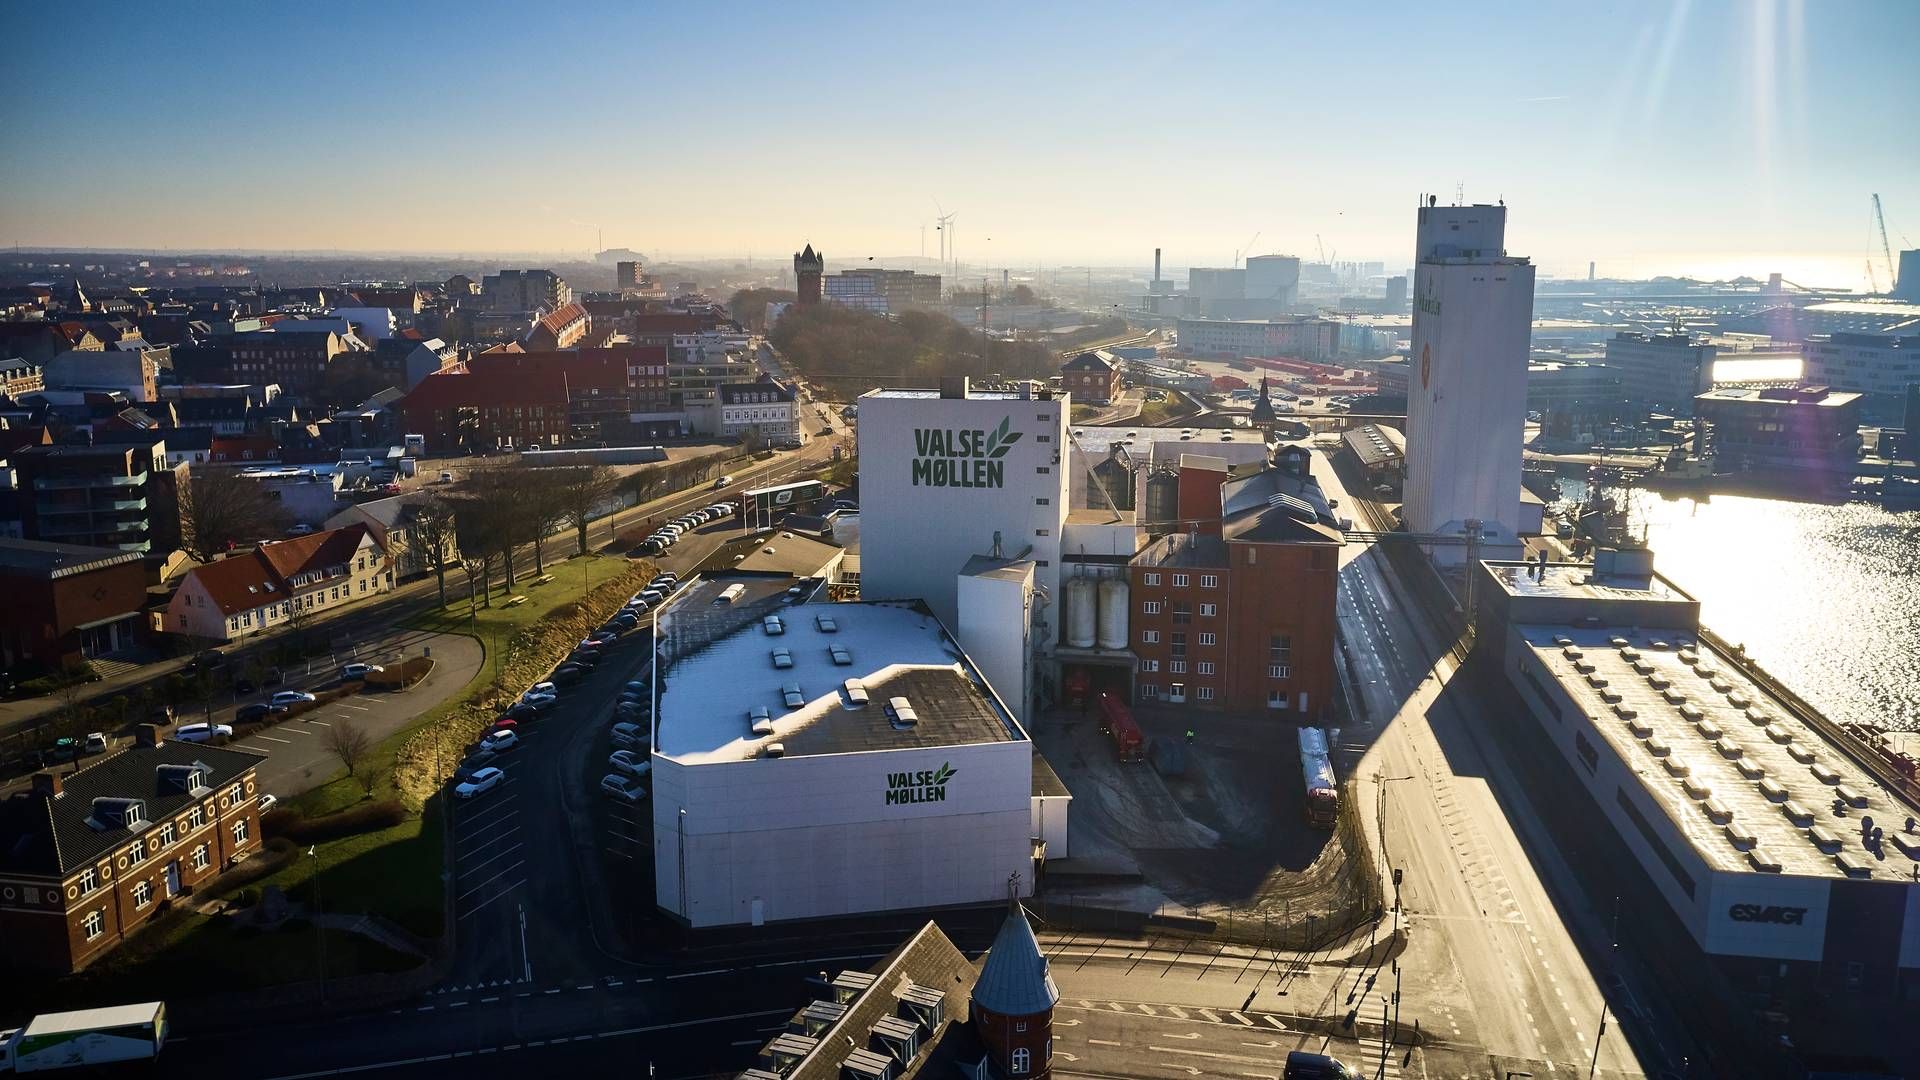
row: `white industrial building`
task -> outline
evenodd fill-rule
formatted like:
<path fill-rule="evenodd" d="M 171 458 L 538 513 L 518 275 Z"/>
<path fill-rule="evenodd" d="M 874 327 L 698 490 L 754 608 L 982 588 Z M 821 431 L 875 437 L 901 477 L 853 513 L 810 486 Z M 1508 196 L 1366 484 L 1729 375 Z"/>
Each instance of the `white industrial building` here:
<path fill-rule="evenodd" d="M 1776 699 L 1733 658 L 1701 641 L 1698 602 L 1652 571 L 1651 552 L 1602 550 L 1593 564 L 1486 562 L 1477 567 L 1481 635 L 1495 649 L 1514 688 L 1694 942 L 1744 988 L 1763 993 L 1790 982 L 1911 1000 L 1920 988 L 1920 833 L 1912 828 L 1920 786 L 1898 780 L 1890 761 L 1876 761 L 1864 744 L 1841 745 L 1836 730 Z"/>
<path fill-rule="evenodd" d="M 958 626 L 958 578 L 973 557 L 982 555 L 1034 561 L 1034 585 L 1048 596 L 1057 596 L 1061 535 L 1068 514 L 1067 423 L 1071 405 L 1069 396 L 1052 394 L 1041 384 L 1023 383 L 1010 390 L 974 390 L 964 377 L 945 381 L 941 389 L 884 389 L 869 391 L 859 399 L 858 449 L 862 467 L 861 592 L 866 599 L 923 599 L 947 627 Z"/>
<path fill-rule="evenodd" d="M 657 904 L 693 928 L 1002 902 L 1012 876 L 1030 893 L 1036 859 L 1052 844 L 1056 856 L 1065 854 L 1066 794 L 980 669 L 923 603 L 789 604 L 785 578 L 721 577 L 698 581 L 661 614 L 651 779 Z"/>
<path fill-rule="evenodd" d="M 1404 516 L 1410 532 L 1459 534 L 1477 520 L 1483 551 L 1517 550 L 1521 513 L 1523 431 L 1535 269 L 1526 258 L 1507 255 L 1504 247 L 1505 205 L 1436 206 L 1431 199 L 1418 212 L 1411 372 L 1408 389 L 1407 476 L 1404 488 Z M 1459 558 L 1462 548 L 1446 545 L 1435 550 L 1435 558 Z"/>

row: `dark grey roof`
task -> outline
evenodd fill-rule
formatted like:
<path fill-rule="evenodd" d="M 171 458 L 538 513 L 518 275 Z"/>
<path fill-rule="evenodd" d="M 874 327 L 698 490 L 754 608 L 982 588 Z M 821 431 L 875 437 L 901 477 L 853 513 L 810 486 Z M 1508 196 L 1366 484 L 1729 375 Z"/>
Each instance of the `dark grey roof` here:
<path fill-rule="evenodd" d="M 63 778 L 63 794 L 53 801 L 30 795 L 9 801 L 4 833 L 0 831 L 0 870 L 61 875 L 82 868 L 136 835 L 140 828 L 97 828 L 90 822 L 95 798 L 142 799 L 146 805 L 146 823 L 158 823 L 198 802 L 201 797 L 161 777 L 157 769 L 164 765 L 206 765 L 206 787 L 216 791 L 249 772 L 265 760 L 265 755 L 245 750 L 166 740 L 158 748 L 136 747 L 102 757 Z"/>
<path fill-rule="evenodd" d="M 141 552 L 116 549 L 18 539 L 0 538 L 0 570 L 43 575 L 50 579 L 62 577 L 142 559 Z"/>
<path fill-rule="evenodd" d="M 785 1073 L 787 1080 L 840 1080 L 843 1068 L 854 1055 L 884 1053 L 885 1046 L 874 1033 L 874 1027 L 893 1017 L 919 1026 L 918 1051 L 913 1061 L 894 1066 L 894 1076 L 907 1077 L 926 1064 L 941 1041 L 951 1033 L 962 1029 L 969 1017 L 968 993 L 975 979 L 974 967 L 932 921 L 875 966 L 871 983 L 845 1003 L 845 1010 L 838 1020 L 809 1039 L 806 1056 Z M 929 1030 L 924 1010 L 938 997 L 939 1022 Z M 763 1052 L 762 1069 L 772 1064 L 771 1057 Z"/>
<path fill-rule="evenodd" d="M 1024 911 L 1015 900 L 989 952 L 972 993 L 973 1002 L 986 1010 L 1004 1016 L 1031 1016 L 1048 1012 L 1059 999 L 1059 992 Z"/>

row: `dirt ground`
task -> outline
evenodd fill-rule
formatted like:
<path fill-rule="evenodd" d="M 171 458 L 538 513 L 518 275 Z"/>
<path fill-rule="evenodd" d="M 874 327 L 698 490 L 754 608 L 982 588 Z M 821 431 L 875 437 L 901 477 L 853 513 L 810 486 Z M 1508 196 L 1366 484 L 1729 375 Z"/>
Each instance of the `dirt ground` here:
<path fill-rule="evenodd" d="M 1164 744 L 1147 762 L 1120 763 L 1094 712 L 1056 711 L 1043 715 L 1035 726 L 1036 743 L 1074 796 L 1069 819 L 1070 857 L 1048 865 L 1053 893 L 1068 892 L 1075 902 L 1211 917 L 1262 918 L 1340 908 L 1346 855 L 1331 831 L 1308 826 L 1293 725 L 1268 718 L 1150 709 L 1135 714 L 1149 740 Z M 1183 757 L 1184 767 L 1173 773 L 1168 759 Z M 1190 745 L 1184 736 L 1189 726 L 1195 733 Z"/>

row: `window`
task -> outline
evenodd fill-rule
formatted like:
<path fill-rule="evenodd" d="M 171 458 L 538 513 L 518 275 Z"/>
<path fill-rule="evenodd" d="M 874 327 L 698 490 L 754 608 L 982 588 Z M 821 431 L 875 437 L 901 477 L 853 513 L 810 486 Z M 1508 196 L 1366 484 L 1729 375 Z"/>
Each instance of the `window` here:
<path fill-rule="evenodd" d="M 1156 630 L 1143 630 L 1141 633 L 1141 640 L 1142 644 L 1157 644 L 1160 639 L 1160 633 Z"/>
<path fill-rule="evenodd" d="M 1030 1051 L 1024 1047 L 1014 1049 L 1011 1058 L 1011 1070 L 1013 1074 L 1018 1075 L 1026 1074 L 1029 1070 L 1030 1064 Z"/>
<path fill-rule="evenodd" d="M 1188 670 L 1188 661 L 1175 659 L 1168 662 L 1168 669 L 1169 673 L 1178 674 L 1186 674 Z"/>
<path fill-rule="evenodd" d="M 1188 587 L 1189 581 L 1189 575 L 1185 574 L 1172 574 L 1171 586 L 1178 588 L 1183 588 Z"/>
<path fill-rule="evenodd" d="M 1267 671 L 1267 677 L 1274 679 L 1286 679 L 1290 677 L 1290 667 L 1287 665 L 1273 664 L 1268 666 Z"/>
<path fill-rule="evenodd" d="M 96 910 L 88 913 L 83 921 L 83 929 L 86 939 L 90 941 L 96 939 L 104 933 L 104 915 L 103 910 Z"/>
<path fill-rule="evenodd" d="M 1210 701 L 1214 699 L 1214 688 L 1210 686 L 1201 686 L 1196 689 L 1196 697 L 1198 701 Z"/>
<path fill-rule="evenodd" d="M 147 848 L 144 840 L 137 840 L 130 848 L 128 852 L 130 864 L 136 866 L 144 862 L 147 854 Z"/>
<path fill-rule="evenodd" d="M 232 832 L 236 844 L 245 844 L 249 837 L 248 821 L 244 818 L 233 823 Z"/>
<path fill-rule="evenodd" d="M 1162 604 L 1158 601 L 1143 601 L 1142 606 L 1142 613 L 1148 615 L 1156 615 L 1160 613 Z"/>
<path fill-rule="evenodd" d="M 1187 635 L 1183 632 L 1171 632 L 1169 642 L 1172 654 L 1177 657 L 1182 657 L 1186 655 L 1187 643 Z"/>
<path fill-rule="evenodd" d="M 150 881 L 142 880 L 133 885 L 131 893 L 136 909 L 143 908 L 149 905 L 152 900 L 152 886 Z"/>
<path fill-rule="evenodd" d="M 1269 654 L 1269 659 L 1271 663 L 1285 664 L 1290 663 L 1290 635 L 1270 635 Z"/>
<path fill-rule="evenodd" d="M 1210 646 L 1216 644 L 1216 634 L 1209 632 L 1201 632 L 1198 636 L 1198 644 L 1204 646 Z"/>
<path fill-rule="evenodd" d="M 1142 661 L 1141 671 L 1149 673 L 1157 673 L 1159 670 L 1159 661 L 1155 659 L 1147 659 Z"/>
<path fill-rule="evenodd" d="M 1158 586 L 1161 582 L 1161 574 L 1151 572 L 1143 575 L 1143 584 L 1149 586 Z"/>
<path fill-rule="evenodd" d="M 1218 585 L 1218 579 L 1217 575 L 1202 575 L 1200 579 L 1200 587 L 1205 588 L 1216 588 Z"/>
<path fill-rule="evenodd" d="M 1202 675 L 1210 675 L 1215 673 L 1215 663 L 1208 661 L 1198 661 L 1196 668 L 1196 673 Z"/>
<path fill-rule="evenodd" d="M 159 826 L 153 848 L 157 851 L 173 843 L 175 839 L 175 825 L 170 821 Z"/>
<path fill-rule="evenodd" d="M 96 870 L 92 868 L 88 868 L 81 873 L 78 883 L 79 889 L 82 896 L 89 894 L 98 888 L 98 878 Z"/>
<path fill-rule="evenodd" d="M 1212 617 L 1216 615 L 1217 611 L 1217 605 L 1209 603 L 1204 603 L 1199 606 L 1199 614 L 1203 617 Z"/>

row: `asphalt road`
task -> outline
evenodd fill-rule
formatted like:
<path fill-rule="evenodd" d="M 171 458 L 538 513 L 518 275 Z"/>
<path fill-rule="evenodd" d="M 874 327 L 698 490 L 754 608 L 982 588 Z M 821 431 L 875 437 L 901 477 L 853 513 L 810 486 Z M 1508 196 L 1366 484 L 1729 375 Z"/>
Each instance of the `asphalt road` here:
<path fill-rule="evenodd" d="M 1544 835 L 1499 741 L 1485 736 L 1493 719 L 1466 686 L 1448 688 L 1455 664 L 1404 589 L 1389 585 L 1394 569 L 1374 546 L 1351 544 L 1342 552 L 1339 633 L 1366 714 L 1385 726 L 1345 732 L 1346 746 L 1365 749 L 1355 773 L 1370 826 L 1383 817 L 1386 860 L 1405 873 L 1400 895 L 1410 932 L 1408 951 L 1401 957 L 1402 1008 L 1419 1010 L 1432 1033 L 1481 1050 L 1513 1069 L 1586 1071 L 1594 1061 L 1610 959 L 1608 919 L 1578 886 L 1554 840 Z M 1642 1061 L 1616 1020 L 1598 1043 L 1598 1076 L 1644 1076 Z M 1352 502 L 1322 458 L 1314 469 L 1330 495 Z M 1641 1041 L 1658 1044 L 1661 1037 L 1648 1031 Z"/>

